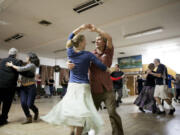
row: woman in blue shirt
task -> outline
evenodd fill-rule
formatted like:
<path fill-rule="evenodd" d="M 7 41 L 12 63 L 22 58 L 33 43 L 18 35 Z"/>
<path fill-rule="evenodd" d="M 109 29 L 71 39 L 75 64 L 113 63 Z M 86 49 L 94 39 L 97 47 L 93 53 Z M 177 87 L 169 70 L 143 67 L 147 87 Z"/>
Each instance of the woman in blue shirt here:
<path fill-rule="evenodd" d="M 88 75 L 88 69 L 92 61 L 95 65 L 105 71 L 109 71 L 109 69 L 96 58 L 96 56 L 91 53 L 87 51 L 83 51 L 85 50 L 86 43 L 85 36 L 83 35 L 76 35 L 81 31 L 87 29 L 91 29 L 91 25 L 85 24 L 87 25 L 82 25 L 73 31 L 70 35 L 66 44 L 67 50 L 68 59 L 75 64 L 75 66 L 70 72 L 70 78 L 66 95 L 65 96 L 46 116 L 41 117 L 41 119 L 49 123 L 60 125 L 63 124 L 71 127 L 71 135 L 74 135 L 76 128 L 76 135 L 80 135 L 87 132 L 91 129 L 94 129 L 97 133 L 102 125 L 103 125 L 103 121 L 95 108 L 91 94 Z"/>

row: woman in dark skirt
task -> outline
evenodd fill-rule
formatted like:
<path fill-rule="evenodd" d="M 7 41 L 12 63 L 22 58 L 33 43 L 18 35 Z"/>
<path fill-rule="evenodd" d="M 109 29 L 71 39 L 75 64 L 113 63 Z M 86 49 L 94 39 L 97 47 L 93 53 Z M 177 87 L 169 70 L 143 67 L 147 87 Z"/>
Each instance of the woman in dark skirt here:
<path fill-rule="evenodd" d="M 140 111 L 145 113 L 144 109 L 146 109 L 153 112 L 154 114 L 156 110 L 156 103 L 154 97 L 155 81 L 155 77 L 150 74 L 146 73 L 145 77 L 146 79 L 145 84 L 140 94 L 137 98 L 134 103 L 135 104 L 140 107 L 139 108 Z M 153 71 L 155 67 L 153 63 L 150 63 L 148 66 L 148 70 L 151 70 L 153 72 L 155 71 Z"/>

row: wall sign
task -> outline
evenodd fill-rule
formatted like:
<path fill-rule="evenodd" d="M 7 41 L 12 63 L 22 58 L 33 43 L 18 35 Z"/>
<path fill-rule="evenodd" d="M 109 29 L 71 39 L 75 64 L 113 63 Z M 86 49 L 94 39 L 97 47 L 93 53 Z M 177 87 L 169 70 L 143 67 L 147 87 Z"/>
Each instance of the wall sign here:
<path fill-rule="evenodd" d="M 138 68 L 142 68 L 142 55 L 136 55 L 138 56 L 134 56 L 126 57 L 118 58 L 118 63 L 120 67 L 120 69 L 127 69 Z"/>

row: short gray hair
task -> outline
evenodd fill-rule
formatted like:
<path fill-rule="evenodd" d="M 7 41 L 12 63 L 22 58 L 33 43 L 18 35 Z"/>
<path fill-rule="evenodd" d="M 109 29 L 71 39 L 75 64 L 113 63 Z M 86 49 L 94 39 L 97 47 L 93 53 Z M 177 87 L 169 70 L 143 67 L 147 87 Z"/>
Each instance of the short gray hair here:
<path fill-rule="evenodd" d="M 16 48 L 13 48 L 9 49 L 9 50 L 8 54 L 11 55 L 17 55 L 18 51 Z"/>
<path fill-rule="evenodd" d="M 158 61 L 156 62 L 160 63 L 160 59 L 156 58 L 155 61 Z"/>

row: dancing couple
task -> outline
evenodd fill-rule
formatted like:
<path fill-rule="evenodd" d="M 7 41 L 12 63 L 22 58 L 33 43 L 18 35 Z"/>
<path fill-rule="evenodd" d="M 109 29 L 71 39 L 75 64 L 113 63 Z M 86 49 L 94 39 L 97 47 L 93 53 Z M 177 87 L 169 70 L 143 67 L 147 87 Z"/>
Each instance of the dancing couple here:
<path fill-rule="evenodd" d="M 7 58 L 2 59 L 0 63 L 0 77 L 1 75 L 0 82 L 0 103 L 2 103 L 2 112 L 0 116 L 0 126 L 4 125 L 8 123 L 8 115 L 14 96 L 16 88 L 19 73 L 22 77 L 21 78 L 21 82 L 22 86 L 20 89 L 20 94 L 21 104 L 24 112 L 27 118 L 23 124 L 31 123 L 32 121 L 32 117 L 30 113 L 29 109 L 32 109 L 35 115 L 34 114 L 34 118 L 35 122 L 38 118 L 39 113 L 38 109 L 34 104 L 35 97 L 36 93 L 35 80 L 35 75 L 36 67 L 39 66 L 39 59 L 36 54 L 32 53 L 28 53 L 27 56 L 27 64 L 23 66 L 22 61 L 21 61 L 17 59 L 18 51 L 17 49 L 13 48 L 12 47 L 9 51 L 9 57 Z"/>
<path fill-rule="evenodd" d="M 94 100 L 94 95 L 92 99 L 91 90 L 93 85 L 90 86 L 88 76 L 88 71 L 89 67 L 93 65 L 97 69 L 106 74 L 106 76 L 102 76 L 107 80 L 107 76 L 110 81 L 110 76 L 108 72 L 110 72 L 109 68 L 107 68 L 111 66 L 112 58 L 108 65 L 102 64 L 101 60 L 98 59 L 97 56 L 85 50 L 86 42 L 85 36 L 78 33 L 84 30 L 97 31 L 94 25 L 89 24 L 85 24 L 80 26 L 71 33 L 69 37 L 66 45 L 68 58 L 71 61 L 72 65 L 67 65 L 71 68 L 70 73 L 70 78 L 66 94 L 62 100 L 56 105 L 53 108 L 46 116 L 41 117 L 41 119 L 49 123 L 59 125 L 66 125 L 71 127 L 71 135 L 76 135 L 87 134 L 92 128 L 97 135 L 100 129 L 103 125 L 103 121 L 95 108 L 99 108 L 101 100 L 105 100 L 108 107 L 111 112 L 109 112 L 111 115 L 115 113 L 115 97 L 113 101 L 113 92 L 107 92 L 111 90 L 104 91 L 103 96 L 100 94 L 96 94 L 97 96 L 101 95 L 101 99 L 99 96 L 99 100 Z M 110 118 L 113 124 L 112 126 L 116 128 L 119 123 L 115 114 Z M 119 128 L 113 130 L 113 135 L 119 135 L 123 135 L 123 130 L 121 134 L 118 133 Z M 99 36 L 96 40 L 98 42 L 103 42 L 107 39 Z M 103 54 L 104 61 L 109 56 L 106 56 L 102 53 L 99 57 Z M 91 85 L 92 83 L 92 76 L 93 76 L 91 71 L 90 77 Z M 111 45 L 110 48 L 106 47 L 110 50 L 113 50 Z M 109 105 L 114 102 L 114 107 Z M 113 102 L 110 103 L 110 98 Z M 101 33 L 106 36 L 102 31 Z M 104 45 L 100 47 L 102 48 L 105 46 Z M 107 101 L 107 95 L 109 98 Z M 103 81 L 101 80 L 95 80 L 98 81 Z M 104 90 L 106 87 L 104 85 Z M 110 54 L 113 56 L 113 53 Z M 104 51 L 106 50 L 104 47 Z M 101 91 L 98 93 L 102 93 Z M 121 119 L 120 124 L 121 126 Z M 95 101 L 95 106 L 94 104 Z"/>
<path fill-rule="evenodd" d="M 173 115 L 175 111 L 175 109 L 173 105 L 172 104 L 172 98 L 169 97 L 168 86 L 168 74 L 167 67 L 163 64 L 160 63 L 160 59 L 155 59 L 153 64 L 152 62 L 148 67 L 149 68 L 147 71 L 146 76 L 146 80 L 145 85 L 142 91 L 135 101 L 135 104 L 139 106 L 140 111 L 145 112 L 144 109 L 147 105 L 147 109 L 148 109 L 154 113 L 156 112 L 159 114 L 166 114 L 165 110 L 161 102 L 161 100 L 167 101 L 166 102 L 169 108 L 169 115 Z M 154 72 L 154 68 L 157 67 L 156 72 Z M 156 104 L 157 102 L 157 106 L 156 108 Z"/>

